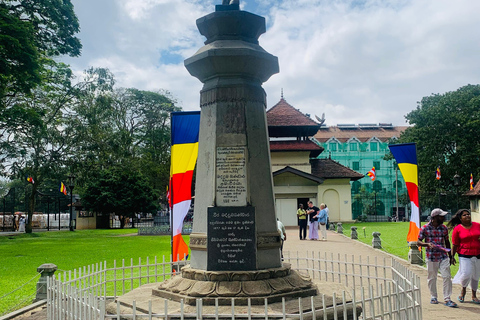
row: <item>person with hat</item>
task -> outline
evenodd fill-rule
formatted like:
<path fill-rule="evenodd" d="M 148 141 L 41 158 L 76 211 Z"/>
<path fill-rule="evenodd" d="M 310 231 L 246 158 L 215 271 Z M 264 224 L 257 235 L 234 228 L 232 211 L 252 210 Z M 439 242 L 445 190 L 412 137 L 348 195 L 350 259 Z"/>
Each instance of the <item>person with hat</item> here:
<path fill-rule="evenodd" d="M 422 227 L 419 234 L 417 243 L 419 247 L 426 247 L 427 282 L 431 297 L 430 304 L 438 304 L 436 280 L 439 270 L 443 280 L 443 295 L 446 306 L 456 308 L 457 304 L 451 300 L 452 288 L 452 283 L 450 265 L 456 263 L 450 251 L 450 244 L 447 227 L 443 223 L 448 212 L 438 208 L 431 210 L 431 217 L 430 222 Z"/>

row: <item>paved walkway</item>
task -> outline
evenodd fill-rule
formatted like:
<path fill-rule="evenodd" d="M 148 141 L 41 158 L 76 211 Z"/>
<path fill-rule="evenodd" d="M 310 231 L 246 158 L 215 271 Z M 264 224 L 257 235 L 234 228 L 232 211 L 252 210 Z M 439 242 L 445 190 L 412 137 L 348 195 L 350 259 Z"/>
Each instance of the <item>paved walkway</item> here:
<path fill-rule="evenodd" d="M 328 232 L 328 241 L 299 241 L 298 229 L 287 229 L 287 240 L 284 244 L 284 251 L 299 252 L 299 256 L 306 256 L 307 252 L 311 253 L 312 251 L 326 253 L 354 255 L 366 260 L 366 257 L 370 257 L 370 261 L 374 261 L 375 257 L 383 261 L 384 257 L 390 260 L 392 256 L 381 250 L 373 248 L 356 240 L 352 240 L 345 236 L 329 231 Z M 454 285 L 452 299 L 459 304 L 459 308 L 449 308 L 442 304 L 434 305 L 430 304 L 430 297 L 427 285 L 427 273 L 426 268 L 410 264 L 404 260 L 396 258 L 421 278 L 422 308 L 423 320 L 430 320 L 457 319 L 480 319 L 480 305 L 476 305 L 472 303 L 458 303 L 457 298 L 461 288 L 460 286 Z M 442 281 L 440 276 L 437 282 L 439 295 L 441 295 L 442 289 Z M 466 300 L 470 297 L 468 288 L 467 290 Z"/>

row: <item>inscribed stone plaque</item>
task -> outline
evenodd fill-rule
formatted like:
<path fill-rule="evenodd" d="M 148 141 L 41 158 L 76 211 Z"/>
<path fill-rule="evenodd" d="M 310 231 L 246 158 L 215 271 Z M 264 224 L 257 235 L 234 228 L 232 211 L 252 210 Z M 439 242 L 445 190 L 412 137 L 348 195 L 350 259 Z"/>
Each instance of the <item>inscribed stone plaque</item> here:
<path fill-rule="evenodd" d="M 217 147 L 216 172 L 216 206 L 247 206 L 247 195 L 246 160 L 246 147 Z"/>
<path fill-rule="evenodd" d="M 245 271 L 256 270 L 256 243 L 255 220 L 255 211 L 254 207 L 208 207 L 208 257 L 207 270 L 212 271 Z"/>

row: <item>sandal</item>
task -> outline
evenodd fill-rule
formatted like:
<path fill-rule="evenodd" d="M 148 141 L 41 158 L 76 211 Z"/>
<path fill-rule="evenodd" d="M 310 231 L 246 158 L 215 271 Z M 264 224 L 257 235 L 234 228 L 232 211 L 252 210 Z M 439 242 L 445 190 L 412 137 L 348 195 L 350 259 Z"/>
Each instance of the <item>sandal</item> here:
<path fill-rule="evenodd" d="M 445 302 L 445 305 L 448 307 L 456 308 L 458 307 L 456 303 L 451 300 L 449 300 Z"/>
<path fill-rule="evenodd" d="M 464 296 L 458 296 L 458 300 L 460 303 L 464 303 Z"/>
<path fill-rule="evenodd" d="M 435 298 L 431 298 L 431 299 L 430 303 L 433 304 L 438 304 L 438 300 Z"/>
<path fill-rule="evenodd" d="M 472 302 L 476 304 L 480 304 L 480 300 L 477 298 L 472 298 Z"/>

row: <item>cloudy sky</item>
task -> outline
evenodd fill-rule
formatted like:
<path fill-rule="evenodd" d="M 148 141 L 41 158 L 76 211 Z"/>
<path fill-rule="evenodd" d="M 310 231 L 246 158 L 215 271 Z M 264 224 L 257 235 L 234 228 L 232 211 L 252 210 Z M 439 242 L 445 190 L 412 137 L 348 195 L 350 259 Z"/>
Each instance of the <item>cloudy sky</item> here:
<path fill-rule="evenodd" d="M 302 112 L 320 116 L 324 112 L 327 126 L 342 123 L 392 123 L 396 125 L 406 125 L 404 116 L 416 107 L 419 100 L 424 96 L 456 90 L 465 84 L 480 84 L 480 1 L 464 0 L 241 0 L 241 9 L 266 17 L 268 31 L 260 37 L 260 46 L 279 58 L 280 73 L 273 76 L 264 84 L 269 108 L 279 101 L 282 88 L 286 100 Z M 204 39 L 197 30 L 194 20 L 214 11 L 214 4 L 221 4 L 220 0 L 72 0 L 81 25 L 80 39 L 83 45 L 82 57 L 65 59 L 79 75 L 89 67 L 107 67 L 116 75 L 117 85 L 155 91 L 162 89 L 170 91 L 184 110 L 198 110 L 201 83 L 185 70 L 183 60 L 193 55 L 203 44 Z"/>

